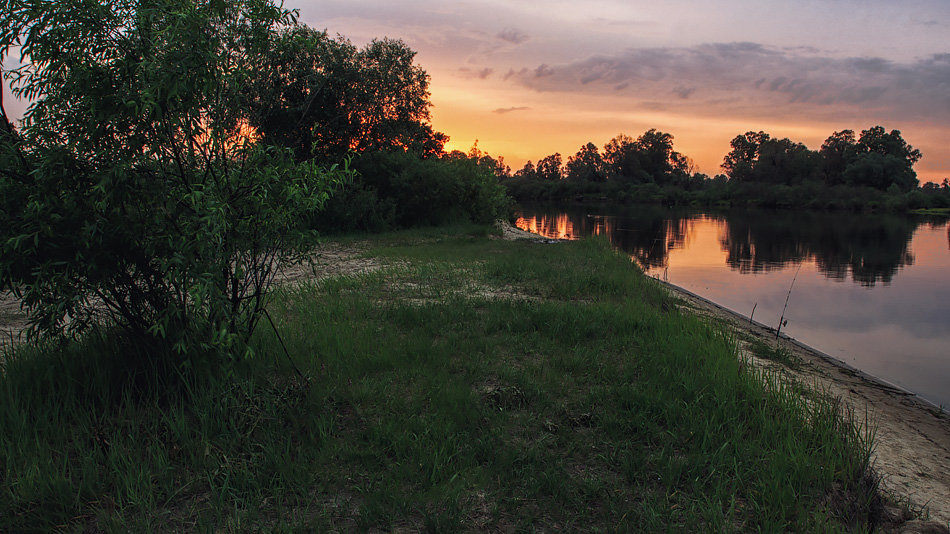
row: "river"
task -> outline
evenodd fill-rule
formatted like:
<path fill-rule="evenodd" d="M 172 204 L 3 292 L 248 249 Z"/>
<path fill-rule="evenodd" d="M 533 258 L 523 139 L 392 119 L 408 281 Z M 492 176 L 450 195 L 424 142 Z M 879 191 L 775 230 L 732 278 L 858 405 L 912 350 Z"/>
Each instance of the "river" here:
<path fill-rule="evenodd" d="M 601 234 L 632 257 L 647 274 L 680 286 L 741 314 L 776 328 L 783 318 L 782 332 L 861 370 L 910 391 L 946 409 L 950 404 L 950 228 L 945 218 L 892 215 L 773 211 L 751 211 L 716 213 L 671 210 L 648 206 L 597 209 L 526 206 L 519 211 L 516 226 L 551 238 L 572 239 Z"/>

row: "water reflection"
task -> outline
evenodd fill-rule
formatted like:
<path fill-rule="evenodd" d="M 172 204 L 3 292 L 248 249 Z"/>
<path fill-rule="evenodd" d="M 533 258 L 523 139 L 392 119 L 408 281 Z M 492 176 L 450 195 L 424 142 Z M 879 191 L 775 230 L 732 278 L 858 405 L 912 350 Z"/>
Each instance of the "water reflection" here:
<path fill-rule="evenodd" d="M 532 208 L 516 220 L 516 227 L 550 238 L 563 239 L 576 239 L 588 236 L 605 235 L 612 244 L 629 253 L 644 267 L 664 267 L 668 263 L 668 250 L 684 246 L 689 234 L 689 215 L 685 212 L 679 213 L 653 207 L 646 207 L 642 209 L 624 211 L 621 216 L 592 214 L 582 209 L 546 210 L 542 208 Z"/>
<path fill-rule="evenodd" d="M 728 216 L 727 234 L 722 241 L 723 248 L 727 253 L 727 264 L 743 273 L 766 271 L 805 261 L 814 262 L 819 271 L 827 277 L 836 280 L 845 280 L 849 273 L 854 282 L 866 287 L 873 287 L 878 281 L 888 285 L 902 267 L 913 264 L 914 258 L 909 249 L 911 238 L 920 223 L 906 217 L 892 216 L 825 213 L 804 213 L 782 212 L 764 214 L 752 212 Z"/>
<path fill-rule="evenodd" d="M 904 266 L 913 265 L 915 259 L 909 248 L 914 233 L 924 221 L 901 216 L 828 213 L 762 212 L 750 211 L 725 215 L 700 215 L 647 207 L 629 210 L 610 215 L 589 214 L 582 209 L 548 211 L 538 208 L 526 210 L 516 223 L 519 227 L 552 238 L 573 239 L 591 235 L 605 235 L 616 246 L 629 253 L 646 269 L 667 268 L 670 250 L 683 248 L 688 245 L 697 225 L 715 225 L 720 235 L 719 240 L 727 266 L 743 274 L 765 272 L 804 262 L 812 262 L 825 277 L 841 281 L 849 278 L 867 288 L 879 283 L 887 285 Z"/>

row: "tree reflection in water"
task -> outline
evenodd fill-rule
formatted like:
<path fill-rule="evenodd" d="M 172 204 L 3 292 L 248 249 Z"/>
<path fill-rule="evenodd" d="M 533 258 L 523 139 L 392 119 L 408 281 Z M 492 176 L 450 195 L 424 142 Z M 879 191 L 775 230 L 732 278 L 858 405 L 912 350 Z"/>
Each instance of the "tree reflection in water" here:
<path fill-rule="evenodd" d="M 911 239 L 920 222 L 907 217 L 888 215 L 865 215 L 837 213 L 785 212 L 749 212 L 728 216 L 727 232 L 722 241 L 729 266 L 742 272 L 758 272 L 805 261 L 813 261 L 821 273 L 830 279 L 845 280 L 850 272 L 852 280 L 864 286 L 873 287 L 878 282 L 889 284 L 901 267 L 913 264 L 914 258 L 909 249 Z"/>
<path fill-rule="evenodd" d="M 709 219 L 723 227 L 719 242 L 729 267 L 742 273 L 764 272 L 803 262 L 813 262 L 824 276 L 836 280 L 851 279 L 862 286 L 871 287 L 878 283 L 889 284 L 902 267 L 915 263 L 909 245 L 915 231 L 926 219 L 894 215 L 775 211 L 748 211 L 716 215 L 705 215 L 650 206 L 638 206 L 621 210 L 611 210 L 612 215 L 596 215 L 588 208 L 549 209 L 532 207 L 525 210 L 516 223 L 519 227 L 553 238 L 577 238 L 593 235 L 604 235 L 616 246 L 629 253 L 646 269 L 668 267 L 670 250 L 684 247 L 690 240 L 694 225 Z"/>

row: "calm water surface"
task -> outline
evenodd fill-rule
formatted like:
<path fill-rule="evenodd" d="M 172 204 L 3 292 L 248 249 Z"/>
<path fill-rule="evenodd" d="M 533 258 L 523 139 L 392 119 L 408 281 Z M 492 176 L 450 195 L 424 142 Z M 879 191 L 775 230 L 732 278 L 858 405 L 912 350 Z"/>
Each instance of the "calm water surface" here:
<path fill-rule="evenodd" d="M 950 407 L 950 231 L 946 219 L 905 216 L 793 212 L 750 212 L 719 214 L 680 212 L 651 207 L 616 210 L 557 210 L 541 207 L 524 207 L 516 223 L 519 227 L 548 237 L 571 239 L 603 234 L 640 264 L 648 274 L 687 289 L 748 317 L 755 307 L 754 319 L 777 327 L 791 285 L 783 332 L 866 372 L 911 391 L 936 404 Z"/>

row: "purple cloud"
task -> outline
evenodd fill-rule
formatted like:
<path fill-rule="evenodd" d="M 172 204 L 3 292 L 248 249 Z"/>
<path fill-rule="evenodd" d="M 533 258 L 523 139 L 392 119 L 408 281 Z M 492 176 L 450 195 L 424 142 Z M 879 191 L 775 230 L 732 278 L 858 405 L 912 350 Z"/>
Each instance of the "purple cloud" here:
<path fill-rule="evenodd" d="M 505 77 L 540 92 L 610 93 L 620 91 L 629 92 L 642 103 L 662 101 L 672 95 L 697 107 L 738 96 L 731 106 L 734 111 L 765 110 L 778 115 L 789 111 L 778 106 L 812 106 L 831 112 L 840 108 L 857 108 L 890 118 L 950 121 L 950 54 L 937 54 L 917 61 L 902 63 L 875 57 L 838 57 L 816 54 L 814 50 L 784 49 L 744 42 L 740 43 L 719 43 L 677 48 L 645 48 L 629 49 L 613 55 L 599 55 L 560 65 L 543 64 L 533 69 L 511 70 Z"/>
<path fill-rule="evenodd" d="M 519 30 L 511 28 L 507 28 L 497 34 L 497 38 L 516 45 L 520 44 L 528 40 L 529 36 L 525 33 Z"/>
<path fill-rule="evenodd" d="M 520 106 L 516 107 L 500 108 L 493 110 L 493 113 L 498 114 L 505 114 L 513 112 L 530 110 L 532 108 L 525 106 Z"/>

